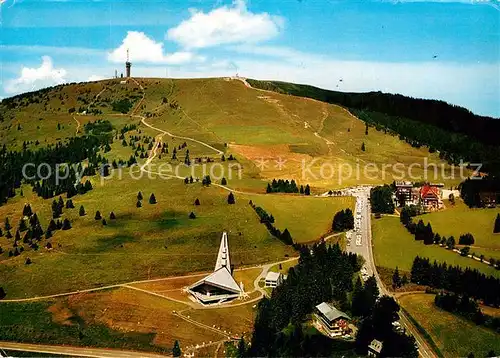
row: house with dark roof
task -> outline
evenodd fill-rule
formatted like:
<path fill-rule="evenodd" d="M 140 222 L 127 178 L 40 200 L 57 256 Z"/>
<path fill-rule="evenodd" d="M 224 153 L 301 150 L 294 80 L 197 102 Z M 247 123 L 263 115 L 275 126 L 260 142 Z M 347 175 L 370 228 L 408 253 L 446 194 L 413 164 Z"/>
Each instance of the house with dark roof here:
<path fill-rule="evenodd" d="M 340 336 L 345 334 L 350 333 L 349 322 L 351 319 L 348 315 L 325 302 L 323 302 L 316 306 L 314 314 L 316 320 L 316 324 L 320 326 L 321 330 L 327 333 L 331 337 Z"/>
<path fill-rule="evenodd" d="M 243 294 L 243 290 L 241 288 L 236 282 L 232 275 L 232 271 L 228 243 L 227 233 L 225 231 L 222 236 L 218 254 L 214 270 L 211 274 L 205 277 L 188 287 L 188 292 L 199 302 L 203 304 L 212 304 L 225 302 L 239 297 Z"/>

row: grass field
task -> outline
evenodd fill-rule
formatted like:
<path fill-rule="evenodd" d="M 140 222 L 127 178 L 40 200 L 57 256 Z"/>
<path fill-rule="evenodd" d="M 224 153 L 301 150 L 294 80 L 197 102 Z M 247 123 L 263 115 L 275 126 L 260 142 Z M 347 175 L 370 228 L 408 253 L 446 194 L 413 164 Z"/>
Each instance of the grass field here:
<path fill-rule="evenodd" d="M 236 205 L 227 205 L 227 191 L 214 187 L 207 188 L 198 183 L 187 185 L 178 180 L 152 180 L 145 178 L 138 180 L 107 181 L 102 185 L 94 179 L 94 189 L 85 195 L 72 198 L 76 209 L 65 209 L 63 215 L 71 220 L 73 228 L 67 231 L 57 231 L 51 240 L 54 250 L 48 251 L 42 247 L 37 251 L 28 250 L 17 257 L 9 258 L 6 252 L 1 255 L 0 276 L 9 298 L 58 293 L 104 285 L 213 269 L 222 231 L 228 230 L 232 261 L 237 267 L 258 263 L 278 261 L 293 254 L 293 250 L 269 235 L 247 202 L 236 195 Z M 12 225 L 16 227 L 25 202 L 30 202 L 33 209 L 37 213 L 45 229 L 51 217 L 50 201 L 33 196 L 31 190 L 25 189 L 25 197 L 17 197 L 0 208 L 0 218 L 9 217 Z M 109 225 L 104 226 L 93 218 L 98 209 L 107 220 Z M 143 192 L 143 208 L 135 208 L 137 191 Z M 12 241 L 2 237 L 0 244 L 5 250 L 11 249 Z M 150 193 L 155 193 L 158 203 L 154 205 L 147 203 Z M 87 213 L 83 218 L 77 214 L 80 204 L 84 206 Z M 109 220 L 109 214 L 112 210 L 116 215 L 116 221 Z M 187 217 L 192 210 L 198 217 L 193 220 Z M 23 264 L 28 256 L 34 263 L 28 266 Z M 201 203 L 200 207 L 193 204 L 197 197 Z M 55 279 L 59 284 L 53 285 Z"/>
<path fill-rule="evenodd" d="M 339 211 L 348 208 L 354 211 L 355 201 L 354 197 L 340 197 L 322 198 L 301 196 L 279 195 L 270 195 L 248 196 L 245 198 L 253 201 L 256 206 L 260 206 L 275 218 L 275 226 L 281 230 L 288 228 L 295 242 L 303 243 L 316 241 L 331 230 L 333 216 Z"/>
<path fill-rule="evenodd" d="M 241 337 L 242 335 L 246 335 L 248 337 L 252 330 L 256 312 L 255 304 L 247 304 L 234 307 L 227 307 L 218 309 L 200 310 L 191 309 L 183 311 L 183 315 L 209 326 L 215 326 L 220 329 L 227 332 L 231 336 Z"/>
<path fill-rule="evenodd" d="M 414 240 L 413 236 L 406 230 L 397 217 L 390 217 L 386 216 L 379 219 L 372 219 L 372 227 L 375 263 L 378 266 L 394 269 L 396 266 L 403 271 L 411 271 L 411 267 L 414 259 L 417 255 L 441 262 L 445 262 L 450 265 L 458 265 L 464 267 L 470 267 L 478 269 L 486 274 L 500 277 L 500 272 L 489 266 L 469 258 L 466 258 L 436 245 L 424 245 L 422 242 Z"/>
<path fill-rule="evenodd" d="M 298 263 L 298 259 L 296 260 L 290 261 L 280 264 L 275 265 L 270 268 L 270 271 L 275 272 L 279 272 L 286 275 L 291 267 L 293 267 L 297 265 Z M 281 270 L 280 268 L 281 265 Z"/>
<path fill-rule="evenodd" d="M 488 352 L 493 349 L 497 354 L 500 350 L 500 341 L 497 334 L 491 330 L 478 326 L 473 323 L 441 309 L 434 305 L 434 295 L 426 294 L 414 294 L 404 296 L 399 299 L 400 303 L 410 314 L 427 332 L 445 357 L 465 357 L 472 351 L 476 357 L 485 357 Z"/>
<path fill-rule="evenodd" d="M 460 235 L 469 232 L 474 236 L 475 242 L 471 248 L 471 252 L 484 255 L 487 260 L 490 257 L 500 259 L 500 234 L 493 234 L 494 221 L 496 217 L 500 212 L 500 208 L 494 209 L 473 209 L 469 208 L 460 200 L 456 200 L 456 204 L 452 205 L 448 204 L 446 209 L 438 212 L 431 213 L 421 216 L 424 222 L 430 222 L 434 231 L 446 236 L 454 236 L 457 242 Z"/>
<path fill-rule="evenodd" d="M 98 293 L 80 295 L 48 302 L 26 303 L 0 303 L 0 340 L 6 340 L 55 344 L 70 344 L 78 346 L 94 346 L 127 349 L 170 351 L 175 340 L 179 340 L 181 348 L 206 342 L 224 339 L 224 334 L 217 333 L 187 322 L 172 313 L 187 308 L 182 304 L 128 289 L 117 289 Z"/>

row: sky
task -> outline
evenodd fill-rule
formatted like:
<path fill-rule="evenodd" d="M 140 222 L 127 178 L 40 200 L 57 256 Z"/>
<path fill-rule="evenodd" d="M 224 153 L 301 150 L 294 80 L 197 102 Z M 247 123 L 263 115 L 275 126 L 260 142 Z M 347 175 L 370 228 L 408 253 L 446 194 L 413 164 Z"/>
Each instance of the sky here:
<path fill-rule="evenodd" d="M 124 63 L 129 49 L 133 77 L 212 77 L 240 75 L 244 77 L 305 83 L 328 89 L 353 92 L 380 91 L 441 100 L 464 107 L 478 114 L 500 117 L 500 0 L 272 0 L 186 0 L 0 0 L 0 98 L 60 83 L 105 79 L 124 72 Z"/>

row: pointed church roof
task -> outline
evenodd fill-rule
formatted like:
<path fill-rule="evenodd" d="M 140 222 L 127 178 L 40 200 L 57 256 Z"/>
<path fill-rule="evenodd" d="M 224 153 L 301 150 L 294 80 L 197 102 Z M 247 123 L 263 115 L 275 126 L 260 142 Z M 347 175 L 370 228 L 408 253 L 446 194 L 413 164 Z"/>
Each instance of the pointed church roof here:
<path fill-rule="evenodd" d="M 193 284 L 188 288 L 192 289 L 202 284 L 207 284 L 236 293 L 240 293 L 241 289 L 237 283 L 234 279 L 231 272 L 231 265 L 230 260 L 227 233 L 223 232 L 214 272 L 202 279 Z"/>
<path fill-rule="evenodd" d="M 191 288 L 197 287 L 201 284 L 207 284 L 236 293 L 240 293 L 241 289 L 227 269 L 222 267 L 208 276 L 200 280 L 191 286 Z"/>
<path fill-rule="evenodd" d="M 228 270 L 230 274 L 231 272 L 231 263 L 229 253 L 229 251 L 227 233 L 223 232 L 218 254 L 214 270 L 214 272 L 218 270 L 222 267 L 226 267 Z"/>

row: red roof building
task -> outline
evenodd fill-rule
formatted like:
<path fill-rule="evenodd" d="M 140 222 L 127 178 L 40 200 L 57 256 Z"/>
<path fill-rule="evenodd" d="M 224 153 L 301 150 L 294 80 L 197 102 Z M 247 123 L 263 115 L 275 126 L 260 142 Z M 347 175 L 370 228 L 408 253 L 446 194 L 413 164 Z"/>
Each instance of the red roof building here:
<path fill-rule="evenodd" d="M 424 185 L 420 190 L 420 196 L 424 206 L 429 206 L 436 207 L 436 208 L 440 206 L 442 202 L 441 200 L 439 188 L 429 185 Z"/>

